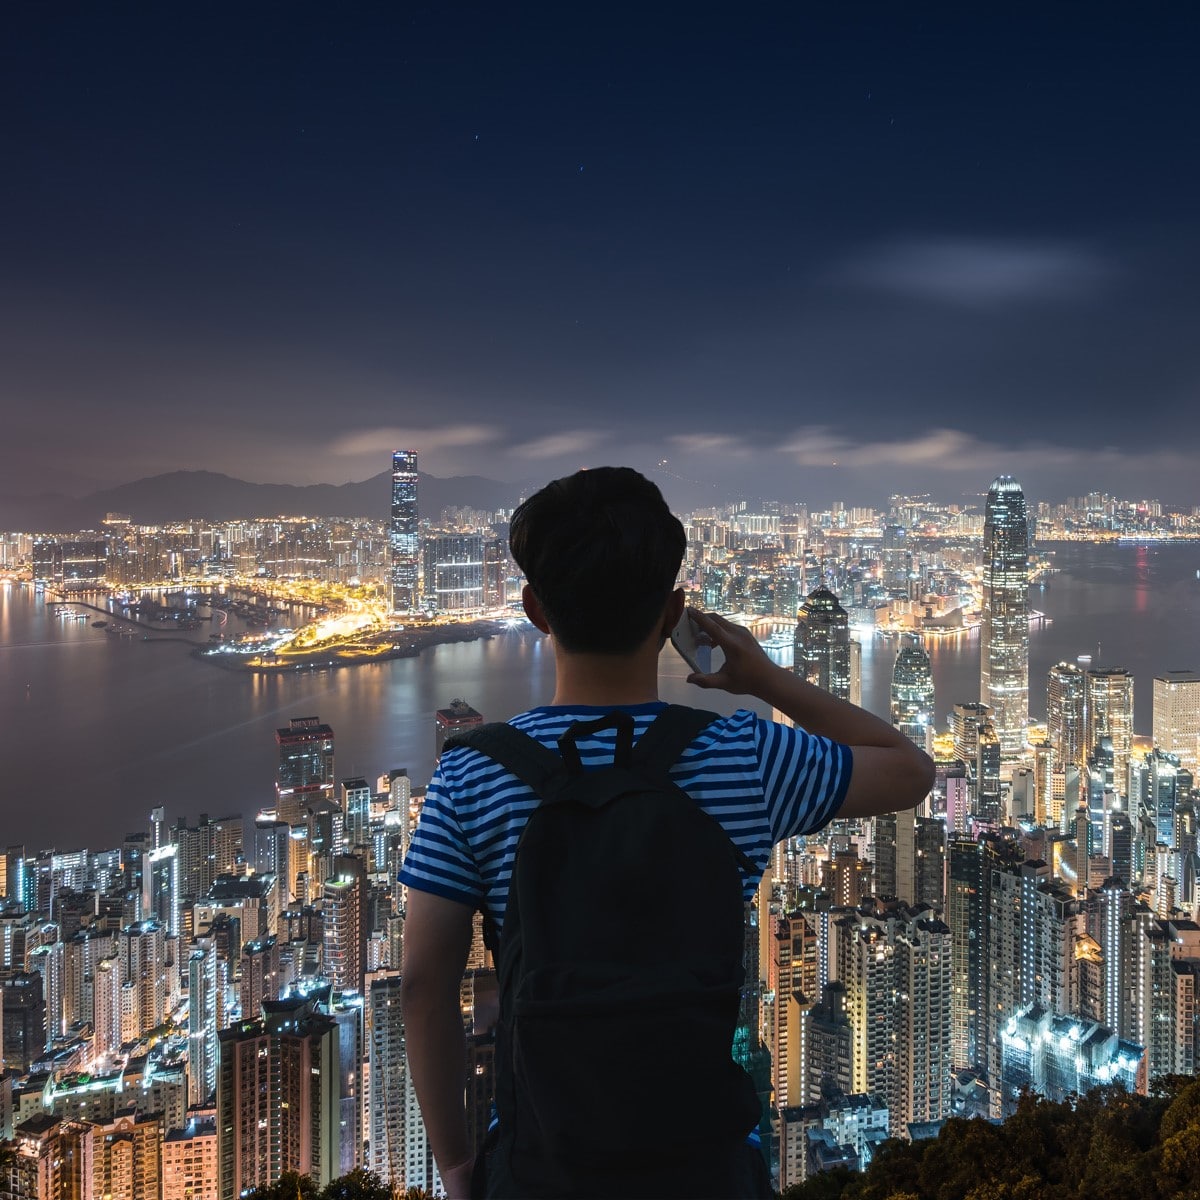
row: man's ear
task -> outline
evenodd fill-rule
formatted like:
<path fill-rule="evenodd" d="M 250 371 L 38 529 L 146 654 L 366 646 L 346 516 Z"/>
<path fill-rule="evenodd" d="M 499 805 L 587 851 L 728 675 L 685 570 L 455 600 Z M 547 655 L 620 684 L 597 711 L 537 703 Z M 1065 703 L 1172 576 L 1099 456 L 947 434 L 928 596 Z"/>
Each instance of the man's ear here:
<path fill-rule="evenodd" d="M 550 629 L 540 602 L 530 585 L 526 584 L 522 591 L 522 601 L 525 614 L 532 624 L 544 633 L 549 633 Z"/>
<path fill-rule="evenodd" d="M 669 635 L 681 618 L 685 607 L 685 596 L 682 588 L 676 588 L 669 598 L 664 611 L 664 623 L 661 631 L 664 637 Z"/>

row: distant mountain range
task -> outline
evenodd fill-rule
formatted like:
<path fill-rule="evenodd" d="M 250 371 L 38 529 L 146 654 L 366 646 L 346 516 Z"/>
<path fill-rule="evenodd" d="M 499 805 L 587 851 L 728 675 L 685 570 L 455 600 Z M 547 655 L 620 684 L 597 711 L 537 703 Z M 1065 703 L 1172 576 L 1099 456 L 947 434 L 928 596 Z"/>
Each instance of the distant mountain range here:
<path fill-rule="evenodd" d="M 77 498 L 50 493 L 28 496 L 0 495 L 0 530 L 34 532 L 66 532 L 97 527 L 109 511 L 128 514 L 136 524 L 157 524 L 194 519 L 223 520 L 269 516 L 366 517 L 384 520 L 390 513 L 391 472 L 384 472 L 355 484 L 301 486 L 253 483 L 209 471 L 178 471 L 146 478 Z M 518 498 L 518 487 L 477 476 L 442 478 L 420 473 L 418 489 L 421 516 L 436 516 L 445 508 L 455 506 L 491 510 L 513 505 Z"/>

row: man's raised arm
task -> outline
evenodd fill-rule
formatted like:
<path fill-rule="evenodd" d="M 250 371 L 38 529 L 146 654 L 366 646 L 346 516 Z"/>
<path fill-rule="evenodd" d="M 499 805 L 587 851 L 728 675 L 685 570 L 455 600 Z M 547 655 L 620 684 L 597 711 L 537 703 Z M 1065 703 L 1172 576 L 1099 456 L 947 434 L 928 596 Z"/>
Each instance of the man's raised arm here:
<path fill-rule="evenodd" d="M 723 652 L 725 660 L 718 672 L 689 675 L 689 682 L 704 688 L 718 688 L 734 694 L 751 695 L 782 712 L 808 732 L 827 737 L 851 747 L 853 765 L 846 797 L 836 816 L 842 818 L 867 817 L 914 807 L 927 795 L 934 783 L 934 765 L 929 756 L 896 728 L 863 709 L 835 697 L 771 661 L 750 631 L 717 615 L 688 610 L 696 624 Z"/>

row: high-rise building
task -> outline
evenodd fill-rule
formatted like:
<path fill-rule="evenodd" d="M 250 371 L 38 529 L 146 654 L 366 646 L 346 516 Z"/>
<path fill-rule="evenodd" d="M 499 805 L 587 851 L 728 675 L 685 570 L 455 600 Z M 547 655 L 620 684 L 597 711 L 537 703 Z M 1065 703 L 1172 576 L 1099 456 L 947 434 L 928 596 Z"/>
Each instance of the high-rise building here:
<path fill-rule="evenodd" d="M 189 1104 L 205 1104 L 211 1101 L 215 1093 L 218 1059 L 218 1031 L 226 1025 L 222 976 L 215 943 L 211 938 L 196 939 L 188 963 L 189 996 L 188 1039 Z"/>
<path fill-rule="evenodd" d="M 419 527 L 417 451 L 399 450 L 393 453 L 390 537 L 391 607 L 394 613 L 412 613 L 418 609 L 418 565 L 420 538 Z"/>
<path fill-rule="evenodd" d="M 1120 795 L 1128 795 L 1129 764 L 1132 747 L 1134 715 L 1134 677 L 1123 667 L 1087 669 L 1086 676 L 1085 756 L 1090 756 L 1103 738 L 1111 738 L 1113 759 L 1113 786 Z"/>
<path fill-rule="evenodd" d="M 216 1118 L 214 1109 L 190 1112 L 184 1128 L 170 1130 L 163 1139 L 162 1150 L 163 1200 L 217 1200 L 219 1185 Z"/>
<path fill-rule="evenodd" d="M 361 991 L 366 963 L 366 877 L 361 861 L 355 856 L 338 856 L 333 860 L 334 875 L 323 882 L 325 970 L 337 989 Z"/>
<path fill-rule="evenodd" d="M 902 1136 L 911 1122 L 940 1120 L 950 1113 L 952 978 L 950 929 L 942 922 L 903 906 L 873 915 L 864 911 L 836 922 L 843 948 L 838 950 L 840 982 L 846 986 L 847 1012 L 852 1029 L 854 1093 L 878 1093 L 887 1100 L 892 1136 Z"/>
<path fill-rule="evenodd" d="M 851 692 L 851 656 L 848 615 L 834 594 L 826 588 L 818 587 L 809 594 L 799 611 L 794 637 L 794 670 L 809 682 L 844 700 L 849 700 Z"/>
<path fill-rule="evenodd" d="M 891 722 L 911 740 L 927 752 L 931 747 L 934 722 L 934 689 L 932 671 L 928 654 L 920 644 L 909 642 L 900 649 L 894 666 L 891 693 Z"/>
<path fill-rule="evenodd" d="M 1085 717 L 1086 709 L 1085 675 L 1078 665 L 1064 661 L 1051 668 L 1047 677 L 1047 727 L 1048 739 L 1053 751 L 1053 768 L 1064 767 L 1069 764 L 1081 769 L 1091 748 L 1086 743 Z"/>
<path fill-rule="evenodd" d="M 436 710 L 435 717 L 435 756 L 439 758 L 445 741 L 456 733 L 462 732 L 484 723 L 482 715 L 464 700 L 455 697 L 447 708 Z"/>
<path fill-rule="evenodd" d="M 1200 775 L 1200 672 L 1189 670 L 1173 670 L 1154 677 L 1152 729 L 1154 747 L 1178 756 L 1182 766 L 1196 776 Z"/>
<path fill-rule="evenodd" d="M 400 1001 L 400 973 L 380 973 L 370 980 L 367 996 L 368 1052 L 369 1060 L 368 1119 L 368 1151 L 367 1166 L 388 1185 L 404 1185 L 405 1080 L 407 1069 L 403 1016 Z"/>
<path fill-rule="evenodd" d="M 289 727 L 276 729 L 279 758 L 276 783 L 276 818 L 292 826 L 303 824 L 306 808 L 316 800 L 321 799 L 332 802 L 334 798 L 334 732 L 327 724 L 322 724 L 317 716 L 290 719 Z"/>
<path fill-rule="evenodd" d="M 1017 754 L 1025 743 L 1028 721 L 1029 605 L 1028 601 L 1029 551 L 1029 522 L 1024 494 L 1019 484 L 1010 476 L 1001 475 L 989 487 L 985 509 L 982 580 L 983 599 L 981 627 L 981 699 L 991 707 L 1003 755 Z"/>
<path fill-rule="evenodd" d="M 40 973 L 19 971 L 0 974 L 0 1056 L 6 1067 L 20 1075 L 28 1072 L 33 1062 L 41 1055 L 46 1043 L 46 1007 L 43 977 Z"/>
<path fill-rule="evenodd" d="M 464 615 L 478 613 L 484 608 L 484 536 L 476 533 L 448 533 L 442 532 L 426 538 L 424 544 L 424 592 L 426 605 L 436 613 Z"/>
<path fill-rule="evenodd" d="M 370 825 L 370 806 L 372 794 L 371 788 L 366 779 L 359 777 L 343 780 L 341 784 L 341 800 L 345 848 L 350 851 L 367 845 Z"/>
<path fill-rule="evenodd" d="M 340 1070 L 338 1024 L 329 1016 L 319 1012 L 311 999 L 296 997 L 265 1003 L 262 1021 L 244 1021 L 220 1033 L 217 1102 L 219 1200 L 236 1200 L 251 1188 L 272 1186 L 286 1170 L 306 1175 L 323 1188 L 336 1177 L 340 1163 L 338 1139 Z"/>

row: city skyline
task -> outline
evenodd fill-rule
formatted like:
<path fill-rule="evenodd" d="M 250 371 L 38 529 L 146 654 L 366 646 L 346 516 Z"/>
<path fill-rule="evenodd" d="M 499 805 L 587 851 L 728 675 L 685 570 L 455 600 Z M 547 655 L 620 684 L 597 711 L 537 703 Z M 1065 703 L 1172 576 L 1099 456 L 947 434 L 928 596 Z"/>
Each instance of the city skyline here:
<path fill-rule="evenodd" d="M 11 457 L 4 490 L 87 490 L 168 470 L 204 468 L 262 481 L 339 483 L 372 475 L 380 455 L 405 444 L 438 476 L 476 473 L 520 483 L 615 459 L 708 484 L 721 498 L 767 487 L 822 503 L 841 494 L 922 490 L 937 477 L 953 492 L 1009 470 L 1035 495 L 1079 491 L 1101 469 L 1115 492 L 1188 500 L 1196 374 L 1192 280 L 1200 251 L 1196 119 L 1185 85 L 1200 14 L 1109 13 L 1084 23 L 1064 14 L 909 13 L 874 4 L 850 13 L 799 10 L 723 16 L 609 9 L 601 22 L 564 10 L 360 14 L 352 23 L 300 5 L 282 26 L 267 14 L 99 14 L 81 5 L 52 19 L 35 9 L 6 14 L 15 120 L 5 197 L 6 288 L 0 293 Z"/>

